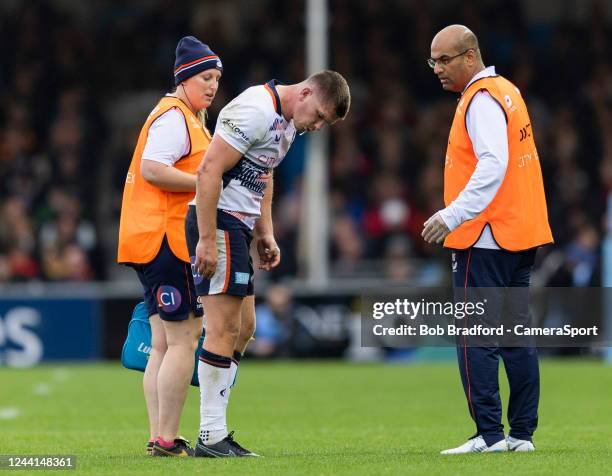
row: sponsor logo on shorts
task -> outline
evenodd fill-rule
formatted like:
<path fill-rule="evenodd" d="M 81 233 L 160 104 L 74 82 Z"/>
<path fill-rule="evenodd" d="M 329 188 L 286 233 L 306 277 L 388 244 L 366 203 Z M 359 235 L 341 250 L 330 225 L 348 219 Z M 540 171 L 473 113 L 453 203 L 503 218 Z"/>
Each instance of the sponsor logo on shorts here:
<path fill-rule="evenodd" d="M 192 275 L 194 282 L 195 285 L 199 285 L 203 280 L 203 276 L 198 274 L 196 271 L 195 266 L 195 256 L 190 256 L 191 270 Z"/>
<path fill-rule="evenodd" d="M 163 285 L 158 288 L 157 297 L 158 306 L 165 312 L 169 312 L 168 313 L 176 311 L 180 306 L 182 302 L 182 298 L 180 293 L 174 286 Z"/>
<path fill-rule="evenodd" d="M 248 285 L 250 277 L 248 273 L 239 272 L 235 272 L 235 283 L 237 284 L 241 284 Z"/>

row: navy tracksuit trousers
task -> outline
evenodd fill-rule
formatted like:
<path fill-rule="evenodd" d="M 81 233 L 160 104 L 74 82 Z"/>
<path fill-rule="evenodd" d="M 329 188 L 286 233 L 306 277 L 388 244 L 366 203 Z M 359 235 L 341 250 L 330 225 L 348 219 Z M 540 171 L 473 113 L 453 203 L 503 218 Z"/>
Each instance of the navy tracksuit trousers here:
<path fill-rule="evenodd" d="M 498 376 L 499 357 L 503 360 L 510 389 L 508 411 L 509 435 L 516 438 L 531 440 L 538 423 L 539 383 L 539 368 L 537 352 L 535 346 L 509 347 L 494 346 L 490 347 L 470 346 L 468 337 L 457 337 L 458 364 L 470 414 L 476 425 L 477 435 L 481 435 L 489 446 L 504 438 Z M 453 251 L 453 281 L 456 301 L 462 301 L 468 288 L 486 287 L 491 288 L 528 287 L 535 256 L 535 249 L 515 253 L 499 250 L 471 248 Z M 487 322 L 501 322 L 501 313 L 507 311 L 504 307 L 513 306 L 512 313 L 527 316 L 529 312 L 527 299 L 508 299 L 487 308 Z"/>

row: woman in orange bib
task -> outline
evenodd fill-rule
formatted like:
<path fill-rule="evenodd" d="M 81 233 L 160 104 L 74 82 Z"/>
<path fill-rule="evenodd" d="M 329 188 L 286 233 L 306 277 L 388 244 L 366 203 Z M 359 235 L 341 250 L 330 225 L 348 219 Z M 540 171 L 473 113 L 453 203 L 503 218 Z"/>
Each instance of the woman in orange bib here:
<path fill-rule="evenodd" d="M 149 115 L 141 131 L 125 182 L 121 213 L 117 261 L 135 268 L 142 284 L 152 332 L 152 348 L 144 377 L 144 390 L 150 425 L 150 439 L 146 449 L 154 456 L 191 456 L 193 451 L 188 442 L 178 436 L 179 423 L 193 369 L 193 357 L 202 329 L 202 307 L 197 301 L 185 237 L 184 222 L 189 202 L 195 194 L 197 168 L 212 139 L 204 124 L 205 113 L 215 97 L 222 71 L 220 58 L 194 36 L 181 38 L 177 46 L 174 74 L 176 89 L 162 98 Z"/>

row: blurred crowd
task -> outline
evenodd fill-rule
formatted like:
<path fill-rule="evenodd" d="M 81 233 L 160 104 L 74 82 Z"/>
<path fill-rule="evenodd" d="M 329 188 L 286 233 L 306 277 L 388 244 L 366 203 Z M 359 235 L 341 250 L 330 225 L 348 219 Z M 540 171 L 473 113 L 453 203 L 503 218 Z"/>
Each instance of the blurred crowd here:
<path fill-rule="evenodd" d="M 484 62 L 514 82 L 527 100 L 545 179 L 551 224 L 557 244 L 538 253 L 541 283 L 582 286 L 599 283 L 600 249 L 607 195 L 612 186 L 612 29 L 601 2 L 591 1 L 586 18 L 578 21 L 570 15 L 555 15 L 553 20 L 529 20 L 519 1 L 447 2 L 444 8 L 413 0 L 330 0 L 330 66 L 346 76 L 353 92 L 353 106 L 347 120 L 332 128 L 329 160 L 332 270 L 333 276 L 377 276 L 401 283 L 414 281 L 421 263 L 447 263 L 447 253 L 424 244 L 420 236 L 423 221 L 442 206 L 443 160 L 456 97 L 443 91 L 426 62 L 432 37 L 444 25 L 464 22 L 479 36 Z M 115 278 L 116 230 L 124 178 L 141 125 L 159 97 L 171 88 L 175 44 L 182 35 L 192 34 L 207 42 L 225 63 L 221 89 L 210 112 L 210 129 L 221 107 L 246 87 L 274 78 L 288 83 L 304 78 L 304 1 L 286 2 L 235 0 L 176 2 L 61 2 L 35 0 L 9 2 L 0 8 L 0 89 L 3 107 L 0 116 L 0 282 L 31 280 L 66 281 L 106 280 Z M 275 186 L 276 232 L 285 258 L 274 276 L 277 280 L 298 271 L 299 222 L 306 137 L 300 137 L 278 171 Z"/>

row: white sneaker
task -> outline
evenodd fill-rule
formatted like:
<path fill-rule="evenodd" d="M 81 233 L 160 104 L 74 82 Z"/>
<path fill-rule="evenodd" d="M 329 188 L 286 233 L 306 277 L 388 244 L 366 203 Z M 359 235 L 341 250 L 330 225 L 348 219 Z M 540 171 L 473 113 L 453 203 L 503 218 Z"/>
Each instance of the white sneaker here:
<path fill-rule="evenodd" d="M 505 438 L 490 446 L 487 446 L 482 436 L 478 436 L 469 440 L 464 444 L 458 447 L 441 451 L 442 456 L 443 455 L 488 452 L 503 452 L 508 451 L 508 444 Z"/>
<path fill-rule="evenodd" d="M 507 441 L 508 447 L 508 451 L 525 452 L 530 452 L 535 451 L 535 446 L 531 441 L 527 440 L 517 439 L 508 435 Z"/>

